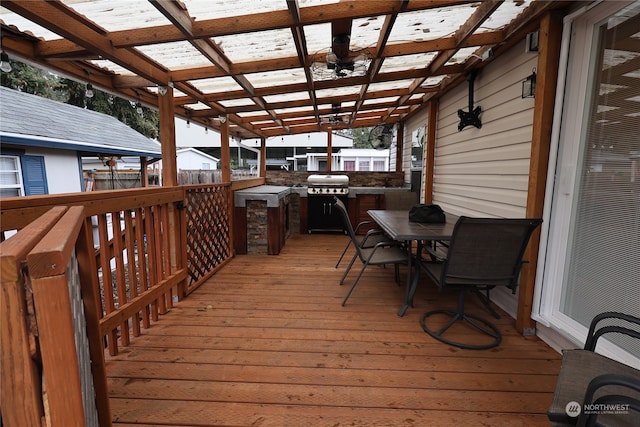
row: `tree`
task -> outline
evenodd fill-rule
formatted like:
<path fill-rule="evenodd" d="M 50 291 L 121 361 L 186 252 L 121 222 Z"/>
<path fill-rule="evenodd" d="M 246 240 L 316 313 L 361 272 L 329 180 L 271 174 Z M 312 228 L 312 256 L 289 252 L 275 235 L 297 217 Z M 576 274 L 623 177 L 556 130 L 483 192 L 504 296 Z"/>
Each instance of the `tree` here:
<path fill-rule="evenodd" d="M 371 145 L 369 141 L 369 135 L 372 128 L 366 127 L 368 128 L 357 128 L 352 130 L 353 144 L 354 148 L 371 148 Z"/>
<path fill-rule="evenodd" d="M 10 60 L 12 70 L 7 73 L 2 71 L 0 81 L 2 86 L 11 88 L 23 92 L 37 95 L 62 102 L 56 91 L 59 84 L 59 79 L 55 75 L 35 67 L 14 60 Z"/>
<path fill-rule="evenodd" d="M 159 138 L 159 115 L 157 111 L 141 106 L 141 113 L 138 112 L 138 105 L 128 100 L 117 97 L 94 88 L 92 98 L 86 98 L 86 85 L 67 78 L 60 77 L 36 67 L 11 60 L 12 72 L 1 74 L 1 85 L 7 87 L 95 111 L 112 116 L 149 138 L 155 139 Z"/>
<path fill-rule="evenodd" d="M 371 145 L 369 141 L 369 135 L 371 128 L 367 127 L 368 128 L 363 128 L 343 129 L 336 131 L 336 134 L 352 139 L 354 148 L 371 148 Z"/>

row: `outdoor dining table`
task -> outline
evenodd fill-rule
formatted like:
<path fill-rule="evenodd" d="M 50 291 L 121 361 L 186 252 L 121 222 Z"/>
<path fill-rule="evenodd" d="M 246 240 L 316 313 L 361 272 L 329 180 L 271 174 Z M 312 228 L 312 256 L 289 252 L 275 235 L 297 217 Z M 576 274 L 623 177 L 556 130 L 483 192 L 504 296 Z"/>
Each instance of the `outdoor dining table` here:
<path fill-rule="evenodd" d="M 396 241 L 405 243 L 407 250 L 407 260 L 408 266 L 407 285 L 405 293 L 405 300 L 397 315 L 402 317 L 413 303 L 413 299 L 420 277 L 420 269 L 421 255 L 425 241 L 434 242 L 441 241 L 445 242 L 450 240 L 458 217 L 451 214 L 446 214 L 446 223 L 421 223 L 409 221 L 408 211 L 402 210 L 367 210 L 370 216 L 390 238 Z M 414 264 L 413 255 L 413 241 L 416 241 L 416 259 Z M 415 269 L 411 268 L 415 263 Z"/>

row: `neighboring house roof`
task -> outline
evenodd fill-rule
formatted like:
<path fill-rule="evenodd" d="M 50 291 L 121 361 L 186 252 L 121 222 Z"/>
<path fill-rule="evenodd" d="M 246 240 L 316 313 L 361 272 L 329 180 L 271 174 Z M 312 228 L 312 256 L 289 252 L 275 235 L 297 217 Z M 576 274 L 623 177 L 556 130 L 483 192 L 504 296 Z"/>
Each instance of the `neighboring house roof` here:
<path fill-rule="evenodd" d="M 160 144 L 148 138 L 111 116 L 34 95 L 21 92 L 0 86 L 0 140 L 6 144 L 75 150 L 84 153 L 93 153 L 161 158 L 161 149 Z"/>
<path fill-rule="evenodd" d="M 178 157 L 181 153 L 190 152 L 191 152 L 200 156 L 204 158 L 206 158 L 215 162 L 221 161 L 217 158 L 194 148 L 183 148 L 185 149 L 180 149 L 176 151 L 176 155 L 178 155 Z"/>

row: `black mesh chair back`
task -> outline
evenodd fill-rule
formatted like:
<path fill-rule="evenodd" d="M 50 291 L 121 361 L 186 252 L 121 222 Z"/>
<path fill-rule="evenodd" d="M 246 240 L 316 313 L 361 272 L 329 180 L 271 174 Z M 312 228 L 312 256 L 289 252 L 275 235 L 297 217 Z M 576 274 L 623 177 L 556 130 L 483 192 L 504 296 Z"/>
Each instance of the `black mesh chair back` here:
<path fill-rule="evenodd" d="M 532 233 L 541 223 L 541 219 L 510 219 L 472 218 L 462 216 L 457 222 L 443 267 L 440 279 L 440 286 L 505 286 L 515 291 L 524 253 Z"/>
<path fill-rule="evenodd" d="M 421 322 L 424 331 L 436 339 L 454 346 L 470 349 L 487 349 L 497 346 L 501 340 L 501 334 L 495 325 L 480 317 L 465 312 L 464 307 L 466 292 L 492 289 L 497 286 L 505 286 L 515 292 L 522 263 L 523 256 L 533 231 L 542 223 L 542 219 L 473 218 L 461 216 L 456 224 L 447 253 L 446 259 L 424 263 L 424 269 L 435 283 L 442 289 L 448 288 L 459 291 L 457 310 L 434 310 L 426 312 L 422 317 Z M 465 324 L 489 337 L 489 342 L 481 341 L 465 343 L 447 338 L 446 332 L 458 322 Z M 429 326 L 427 319 L 437 315 L 445 315 L 448 319 L 444 327 L 436 329 Z"/>

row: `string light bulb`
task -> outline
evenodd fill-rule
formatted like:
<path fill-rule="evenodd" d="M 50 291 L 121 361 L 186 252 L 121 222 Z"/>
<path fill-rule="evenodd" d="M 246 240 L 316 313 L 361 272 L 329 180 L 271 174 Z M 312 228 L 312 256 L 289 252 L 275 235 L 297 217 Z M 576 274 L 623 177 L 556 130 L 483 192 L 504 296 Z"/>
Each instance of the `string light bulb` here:
<path fill-rule="evenodd" d="M 91 83 L 90 82 L 86 84 L 85 97 L 87 98 L 91 98 L 94 96 L 93 87 Z"/>
<path fill-rule="evenodd" d="M 10 63 L 8 54 L 4 51 L 2 51 L 0 55 L 0 70 L 7 73 L 12 71 L 12 68 Z"/>

